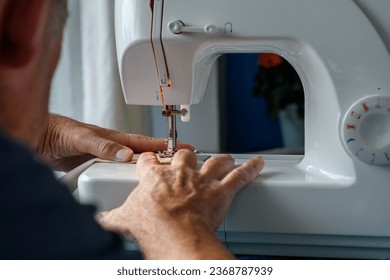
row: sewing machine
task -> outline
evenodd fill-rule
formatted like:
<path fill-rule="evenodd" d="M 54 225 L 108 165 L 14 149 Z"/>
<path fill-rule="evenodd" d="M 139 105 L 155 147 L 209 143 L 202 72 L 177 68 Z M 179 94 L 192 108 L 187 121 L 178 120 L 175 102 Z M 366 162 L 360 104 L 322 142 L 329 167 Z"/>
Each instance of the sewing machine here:
<path fill-rule="evenodd" d="M 390 43 L 390 24 L 384 11 L 390 11 L 390 1 L 316 0 L 150 0 L 116 0 L 115 16 L 117 52 L 119 67 L 126 103 L 163 106 L 163 117 L 168 119 L 168 148 L 161 155 L 169 157 L 176 149 L 176 115 L 189 119 L 189 106 L 202 102 L 211 67 L 219 56 L 226 53 L 276 53 L 283 57 L 295 68 L 303 84 L 305 93 L 305 156 L 281 155 L 265 155 L 266 166 L 256 180 L 238 195 L 218 231 L 219 236 L 229 249 L 238 254 L 342 258 L 390 258 L 390 252 Z M 95 163 L 82 173 L 78 180 L 79 200 L 86 203 L 97 203 L 102 211 L 120 205 L 137 184 L 134 164 Z M 237 164 L 244 162 L 251 155 L 234 155 Z"/>

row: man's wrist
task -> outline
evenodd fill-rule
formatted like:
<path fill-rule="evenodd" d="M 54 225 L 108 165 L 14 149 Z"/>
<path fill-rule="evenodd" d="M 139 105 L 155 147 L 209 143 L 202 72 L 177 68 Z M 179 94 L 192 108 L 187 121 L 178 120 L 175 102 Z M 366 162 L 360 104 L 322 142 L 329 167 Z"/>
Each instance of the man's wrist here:
<path fill-rule="evenodd" d="M 172 224 L 160 222 L 164 224 L 159 231 L 152 234 L 143 234 L 139 236 L 135 235 L 147 259 L 234 259 L 233 255 L 227 250 L 213 230 L 202 222 L 189 221 L 188 223 L 183 223 L 176 220 Z"/>

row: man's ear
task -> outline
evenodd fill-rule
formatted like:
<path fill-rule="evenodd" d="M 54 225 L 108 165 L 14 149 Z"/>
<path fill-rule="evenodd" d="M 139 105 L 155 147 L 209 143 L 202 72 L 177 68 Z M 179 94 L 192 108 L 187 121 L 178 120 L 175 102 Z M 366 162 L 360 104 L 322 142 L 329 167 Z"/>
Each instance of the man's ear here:
<path fill-rule="evenodd" d="M 42 34 L 48 10 L 48 0 L 8 0 L 6 5 L 4 5 L 1 18 L 0 43 L 0 65 L 11 67 L 21 67 L 27 64 L 34 56 L 37 50 L 37 43 Z"/>

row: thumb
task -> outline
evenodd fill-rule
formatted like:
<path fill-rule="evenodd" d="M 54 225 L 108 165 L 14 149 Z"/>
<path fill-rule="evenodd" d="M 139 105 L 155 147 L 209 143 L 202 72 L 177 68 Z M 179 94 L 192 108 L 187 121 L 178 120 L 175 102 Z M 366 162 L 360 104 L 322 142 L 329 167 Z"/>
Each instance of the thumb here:
<path fill-rule="evenodd" d="M 90 144 L 87 148 L 89 153 L 102 159 L 117 161 L 124 162 L 130 161 L 133 157 L 134 153 L 133 150 L 114 141 L 95 136 L 94 139 L 87 139 Z"/>

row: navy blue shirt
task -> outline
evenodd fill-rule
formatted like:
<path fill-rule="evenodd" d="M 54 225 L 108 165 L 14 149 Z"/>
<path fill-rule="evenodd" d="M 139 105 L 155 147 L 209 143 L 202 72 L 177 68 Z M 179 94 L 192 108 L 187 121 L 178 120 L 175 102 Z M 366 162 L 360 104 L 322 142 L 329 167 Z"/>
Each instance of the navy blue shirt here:
<path fill-rule="evenodd" d="M 121 238 L 116 234 L 103 230 L 94 219 L 95 210 L 93 206 L 80 205 L 64 185 L 58 182 L 49 168 L 37 162 L 30 151 L 22 145 L 8 138 L 0 130 L 0 218 L 0 259 L 116 259 L 131 258 L 130 254 L 124 250 Z"/>

